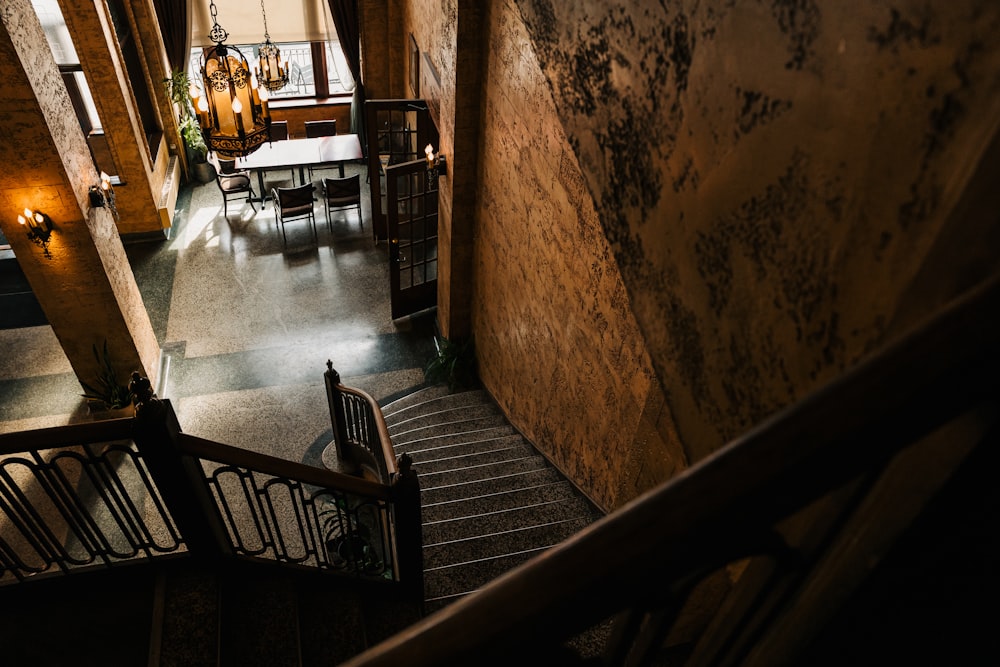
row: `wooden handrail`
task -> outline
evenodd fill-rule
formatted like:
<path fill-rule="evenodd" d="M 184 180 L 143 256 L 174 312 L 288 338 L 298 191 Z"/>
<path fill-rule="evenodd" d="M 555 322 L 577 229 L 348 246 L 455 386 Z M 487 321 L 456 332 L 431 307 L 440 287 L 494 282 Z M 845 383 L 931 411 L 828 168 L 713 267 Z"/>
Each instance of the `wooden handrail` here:
<path fill-rule="evenodd" d="M 352 394 L 361 398 L 367 402 L 372 413 L 378 433 L 382 454 L 390 479 L 399 472 L 393 447 L 384 416 L 375 399 L 368 393 L 360 389 L 339 385 L 340 390 L 344 393 Z"/>
<path fill-rule="evenodd" d="M 127 439 L 131 437 L 133 419 L 129 417 L 51 427 L 29 431 L 13 432 L 0 434 L 0 457 L 25 451 L 77 444 Z"/>
<path fill-rule="evenodd" d="M 178 446 L 181 452 L 205 460 L 228 465 L 240 466 L 248 469 L 324 487 L 331 487 L 345 492 L 381 500 L 388 500 L 390 496 L 389 486 L 360 478 L 234 447 L 181 432 L 178 436 Z"/>
<path fill-rule="evenodd" d="M 345 663 L 343 667 L 375 667 L 510 664 L 518 649 L 559 642 L 632 605 L 679 592 L 701 573 L 773 546 L 766 543 L 773 524 L 866 471 L 877 469 L 897 452 L 950 419 L 985 400 L 996 400 L 1000 367 L 1000 279 L 994 278 L 942 311 L 938 316 L 803 400 L 776 415 L 681 474 L 480 590 Z"/>

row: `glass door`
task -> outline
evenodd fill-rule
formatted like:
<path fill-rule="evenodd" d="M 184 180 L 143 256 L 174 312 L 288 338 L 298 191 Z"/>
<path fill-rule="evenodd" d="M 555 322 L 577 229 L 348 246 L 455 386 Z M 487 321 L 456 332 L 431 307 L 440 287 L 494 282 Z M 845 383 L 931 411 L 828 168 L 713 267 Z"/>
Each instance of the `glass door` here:
<path fill-rule="evenodd" d="M 434 307 L 437 302 L 438 250 L 438 193 L 435 182 L 428 177 L 427 162 L 422 159 L 386 167 L 387 228 L 389 244 L 391 315 L 395 319 Z"/>

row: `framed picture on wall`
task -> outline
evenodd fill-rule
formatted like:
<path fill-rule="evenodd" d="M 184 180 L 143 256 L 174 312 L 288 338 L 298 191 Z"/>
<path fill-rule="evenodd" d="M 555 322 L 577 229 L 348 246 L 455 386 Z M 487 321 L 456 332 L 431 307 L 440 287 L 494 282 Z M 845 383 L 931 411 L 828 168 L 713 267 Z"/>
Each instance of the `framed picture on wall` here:
<path fill-rule="evenodd" d="M 420 96 L 419 83 L 419 70 L 420 52 L 412 32 L 409 36 L 409 84 L 413 95 L 416 99 Z"/>

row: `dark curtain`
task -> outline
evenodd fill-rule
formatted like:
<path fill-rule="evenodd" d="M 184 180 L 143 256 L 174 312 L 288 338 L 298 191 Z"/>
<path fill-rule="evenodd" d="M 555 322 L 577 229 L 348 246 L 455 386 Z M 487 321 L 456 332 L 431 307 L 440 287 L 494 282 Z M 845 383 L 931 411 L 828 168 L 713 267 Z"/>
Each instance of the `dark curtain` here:
<path fill-rule="evenodd" d="M 162 37 L 171 69 L 186 69 L 189 47 L 187 0 L 153 0 Z"/>
<path fill-rule="evenodd" d="M 351 121 L 352 131 L 358 135 L 364 152 L 367 153 L 367 145 L 364 124 L 364 92 L 361 80 L 360 61 L 360 30 L 357 0 L 328 0 L 337 33 L 339 37 L 342 50 L 355 82 L 355 87 L 351 110 Z"/>

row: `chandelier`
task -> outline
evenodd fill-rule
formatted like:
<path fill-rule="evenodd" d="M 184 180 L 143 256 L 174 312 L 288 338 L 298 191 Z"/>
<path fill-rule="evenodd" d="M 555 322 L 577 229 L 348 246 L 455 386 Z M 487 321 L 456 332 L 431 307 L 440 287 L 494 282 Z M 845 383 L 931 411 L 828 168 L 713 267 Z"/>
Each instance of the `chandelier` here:
<path fill-rule="evenodd" d="M 270 117 L 266 91 L 258 89 L 256 76 L 252 75 L 247 61 L 238 48 L 224 44 L 229 34 L 218 24 L 216 5 L 211 0 L 210 8 L 213 25 L 208 38 L 216 44 L 203 53 L 201 71 L 204 94 L 192 90 L 192 96 L 198 119 L 208 150 L 213 151 L 221 158 L 229 160 L 245 156 L 257 149 L 269 138 Z"/>
<path fill-rule="evenodd" d="M 258 48 L 259 65 L 256 69 L 256 75 L 259 82 L 269 91 L 278 91 L 288 83 L 289 78 L 287 60 L 282 63 L 279 48 L 272 43 L 269 36 L 263 0 L 261 0 L 261 8 L 263 19 L 265 40 Z"/>

